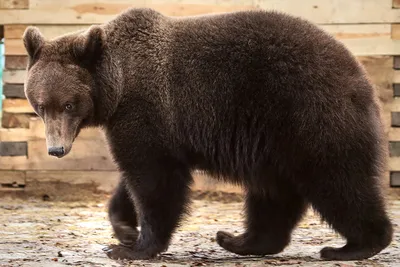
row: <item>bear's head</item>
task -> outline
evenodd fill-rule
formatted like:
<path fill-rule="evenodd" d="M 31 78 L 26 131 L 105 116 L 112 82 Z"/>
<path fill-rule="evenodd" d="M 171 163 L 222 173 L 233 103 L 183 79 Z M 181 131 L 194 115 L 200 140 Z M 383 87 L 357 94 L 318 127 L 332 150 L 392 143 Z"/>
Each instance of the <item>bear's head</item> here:
<path fill-rule="evenodd" d="M 46 40 L 38 29 L 31 26 L 26 29 L 22 39 L 28 55 L 27 75 L 25 82 L 25 94 L 34 111 L 39 115 L 45 124 L 46 140 L 48 153 L 53 156 L 62 157 L 70 152 L 73 142 L 83 127 L 88 127 L 94 125 L 95 108 L 95 62 L 101 57 L 104 43 L 104 31 L 98 26 L 92 26 L 87 30 L 73 33 L 51 40 Z"/>

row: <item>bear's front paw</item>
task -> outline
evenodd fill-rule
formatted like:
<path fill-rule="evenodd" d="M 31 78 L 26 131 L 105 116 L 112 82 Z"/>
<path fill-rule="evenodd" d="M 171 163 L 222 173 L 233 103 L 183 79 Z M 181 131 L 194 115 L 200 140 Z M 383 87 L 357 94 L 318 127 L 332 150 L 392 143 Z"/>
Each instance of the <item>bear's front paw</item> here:
<path fill-rule="evenodd" d="M 116 260 L 147 260 L 155 257 L 156 255 L 155 253 L 151 253 L 144 251 L 139 251 L 134 248 L 134 247 L 122 245 L 111 245 L 103 249 L 106 253 L 109 258 Z"/>

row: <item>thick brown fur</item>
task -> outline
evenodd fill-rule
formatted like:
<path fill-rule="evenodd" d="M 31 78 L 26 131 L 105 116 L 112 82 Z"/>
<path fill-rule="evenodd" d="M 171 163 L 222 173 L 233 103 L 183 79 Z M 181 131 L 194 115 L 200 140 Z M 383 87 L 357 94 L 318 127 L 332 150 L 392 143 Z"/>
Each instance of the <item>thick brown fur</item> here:
<path fill-rule="evenodd" d="M 46 124 L 49 153 L 61 157 L 67 155 L 74 139 L 83 127 L 103 127 L 107 135 L 111 150 L 122 176 L 121 183 L 110 203 L 110 219 L 117 237 L 123 244 L 110 247 L 107 253 L 111 258 L 148 259 L 167 249 L 172 235 L 188 208 L 192 169 L 203 169 L 220 179 L 242 185 L 246 191 L 246 231 L 238 237 L 224 231 L 217 234 L 217 243 L 229 251 L 242 255 L 263 255 L 279 253 L 289 244 L 292 231 L 301 218 L 308 205 L 312 206 L 330 226 L 348 240 L 343 248 L 325 248 L 320 252 L 323 258 L 333 260 L 351 260 L 372 257 L 388 246 L 392 238 L 392 227 L 379 186 L 386 160 L 386 147 L 377 96 L 363 68 L 342 44 L 310 22 L 278 12 L 251 11 L 186 18 L 170 18 L 150 9 L 130 9 L 106 24 L 46 41 L 35 27 L 27 29 L 24 41 L 30 56 L 26 86 L 27 98 Z"/>

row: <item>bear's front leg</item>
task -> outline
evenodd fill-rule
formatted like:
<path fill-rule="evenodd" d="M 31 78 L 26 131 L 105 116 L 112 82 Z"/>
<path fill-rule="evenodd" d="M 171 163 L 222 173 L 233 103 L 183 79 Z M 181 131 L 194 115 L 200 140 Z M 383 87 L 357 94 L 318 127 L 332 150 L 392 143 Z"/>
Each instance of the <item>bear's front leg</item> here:
<path fill-rule="evenodd" d="M 113 259 L 126 259 L 130 260 L 141 259 L 149 259 L 166 250 L 167 250 L 172 234 L 176 228 L 182 215 L 185 213 L 188 200 L 189 186 L 192 179 L 189 169 L 169 158 L 159 158 L 153 164 L 146 164 L 149 168 L 140 170 L 136 167 L 132 167 L 131 170 L 124 171 L 127 190 L 131 190 L 138 213 L 141 230 L 135 243 L 130 245 L 124 244 L 110 246 L 106 251 L 107 255 Z"/>

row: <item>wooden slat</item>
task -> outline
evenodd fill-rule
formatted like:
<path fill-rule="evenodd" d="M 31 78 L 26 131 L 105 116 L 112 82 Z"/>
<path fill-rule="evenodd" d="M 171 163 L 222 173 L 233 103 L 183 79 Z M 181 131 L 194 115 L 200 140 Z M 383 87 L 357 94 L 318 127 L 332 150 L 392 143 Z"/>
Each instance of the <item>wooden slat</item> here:
<path fill-rule="evenodd" d="M 74 143 L 71 152 L 66 156 L 60 159 L 48 155 L 45 140 L 28 141 L 28 158 L 18 157 L 0 157 L 0 169 L 7 170 L 7 169 L 22 170 L 111 170 L 116 171 L 116 166 L 112 159 L 105 141 L 99 139 L 89 140 L 80 140 L 76 139 Z"/>
<path fill-rule="evenodd" d="M 396 97 L 400 97 L 400 84 L 393 84 L 393 96 Z"/>
<path fill-rule="evenodd" d="M 3 102 L 3 110 L 4 112 L 15 113 L 34 113 L 34 111 L 32 107 L 26 99 L 4 99 Z"/>
<path fill-rule="evenodd" d="M 390 110 L 393 112 L 400 112 L 400 98 L 394 98 L 390 106 Z"/>
<path fill-rule="evenodd" d="M 400 157 L 390 157 L 388 163 L 390 172 L 391 171 L 400 171 Z"/>
<path fill-rule="evenodd" d="M 3 128 L 29 128 L 29 122 L 33 115 L 34 116 L 36 117 L 36 114 L 13 113 L 3 112 L 2 117 L 1 124 Z"/>
<path fill-rule="evenodd" d="M 10 70 L 19 70 L 26 69 L 28 60 L 27 56 L 5 56 L 5 69 Z"/>
<path fill-rule="evenodd" d="M 167 3 L 163 1 L 140 1 L 121 0 L 100 2 L 90 1 L 38 1 L 36 5 L 34 2 L 29 10 L 9 11 L 0 11 L 0 24 L 83 24 L 102 23 L 114 18 L 114 16 L 129 7 L 151 7 L 167 15 L 177 16 L 227 12 L 238 10 L 246 10 L 259 8 L 271 10 L 272 9 L 282 11 L 309 19 L 314 22 L 327 24 L 332 23 L 385 23 L 400 22 L 400 14 L 398 9 L 392 9 L 392 0 L 381 0 L 377 1 L 355 0 L 350 1 L 346 0 L 305 0 L 295 4 L 292 0 L 263 0 L 245 1 L 244 4 L 237 4 L 238 2 L 233 0 L 221 1 L 216 4 L 214 0 L 188 0 L 183 3 L 179 0 L 174 0 Z"/>
<path fill-rule="evenodd" d="M 400 40 L 400 24 L 392 24 L 391 34 L 391 38 L 395 40 Z"/>
<path fill-rule="evenodd" d="M 393 67 L 395 70 L 399 70 L 400 68 L 400 56 L 394 56 L 393 61 Z"/>
<path fill-rule="evenodd" d="M 49 6 L 45 9 L 37 9 L 33 8 L 28 10 L 10 11 L 5 12 L 0 9 L 0 24 L 8 25 L 9 24 L 94 24 L 103 23 L 114 18 L 119 13 L 131 7 L 151 7 L 167 15 L 177 16 L 190 15 L 197 15 L 211 13 L 218 13 L 244 10 L 257 9 L 251 5 L 216 5 L 176 3 L 153 5 L 155 4 L 138 5 L 129 1 L 117 1 L 122 3 L 105 3 L 81 4 L 73 6 L 59 6 L 60 2 L 54 2 L 54 5 Z M 64 1 L 65 4 L 71 1 Z"/>
<path fill-rule="evenodd" d="M 0 0 L 0 9 L 27 9 L 29 6 L 29 0 Z"/>
<path fill-rule="evenodd" d="M 41 119 L 37 118 L 31 118 L 28 128 L 10 129 L 0 129 L 0 140 L 5 141 L 23 141 L 44 140 L 45 138 L 45 133 L 44 124 Z M 104 139 L 104 134 L 100 129 L 92 128 L 82 129 L 77 139 L 78 140 L 93 140 Z"/>
<path fill-rule="evenodd" d="M 10 184 L 25 185 L 25 172 L 23 171 L 0 171 L 0 184 Z"/>
<path fill-rule="evenodd" d="M 17 84 L 23 84 L 25 81 L 26 75 L 26 71 L 24 70 L 5 70 L 3 74 L 3 81 L 4 83 Z"/>
<path fill-rule="evenodd" d="M 390 177 L 390 186 L 393 187 L 400 187 L 400 172 L 391 172 Z"/>
<path fill-rule="evenodd" d="M 68 183 L 72 185 L 81 185 L 90 184 L 96 187 L 98 190 L 106 192 L 112 192 L 118 184 L 120 177 L 119 171 L 26 171 L 26 178 L 27 190 L 30 184 L 37 182 L 42 183 L 58 183 L 56 182 Z"/>
<path fill-rule="evenodd" d="M 398 127 L 391 127 L 389 128 L 388 137 L 389 141 L 400 141 L 400 128 Z"/>
<path fill-rule="evenodd" d="M 5 84 L 3 87 L 3 95 L 7 98 L 26 98 L 24 91 L 24 85 L 22 84 Z"/>
<path fill-rule="evenodd" d="M 33 25 L 37 27 L 46 38 L 47 39 L 52 39 L 64 34 L 88 28 L 88 25 Z M 5 25 L 4 30 L 4 32 L 5 38 L 10 39 L 22 39 L 23 34 L 25 30 L 28 25 Z"/>
<path fill-rule="evenodd" d="M 400 112 L 392 112 L 391 115 L 391 126 L 394 127 L 400 127 Z"/>
<path fill-rule="evenodd" d="M 2 142 L 4 141 L 0 142 L 0 156 L 11 156 L 9 157 L 18 156 L 23 156 L 27 155 L 27 142 Z"/>
<path fill-rule="evenodd" d="M 371 55 L 393 55 L 400 54 L 400 41 L 395 41 L 391 39 L 391 24 L 366 24 L 364 25 L 321 25 L 322 28 L 339 39 L 356 55 L 362 55 L 366 56 Z M 46 38 L 48 33 L 51 39 L 58 36 L 61 34 L 67 33 L 74 29 L 77 30 L 88 26 L 82 25 L 72 27 L 66 26 L 67 27 L 58 26 L 40 25 L 44 31 L 43 33 Z M 6 49 L 5 51 L 6 55 L 26 55 L 26 50 L 21 39 L 12 39 L 5 42 Z M 12 25 L 10 26 L 6 26 L 6 35 L 9 27 L 13 37 L 21 34 L 24 28 L 20 25 Z"/>
<path fill-rule="evenodd" d="M 395 70 L 393 74 L 393 83 L 400 83 L 400 70 Z"/>
<path fill-rule="evenodd" d="M 23 44 L 22 39 L 6 39 L 4 43 L 5 49 L 5 55 L 26 55 L 26 50 Z"/>

